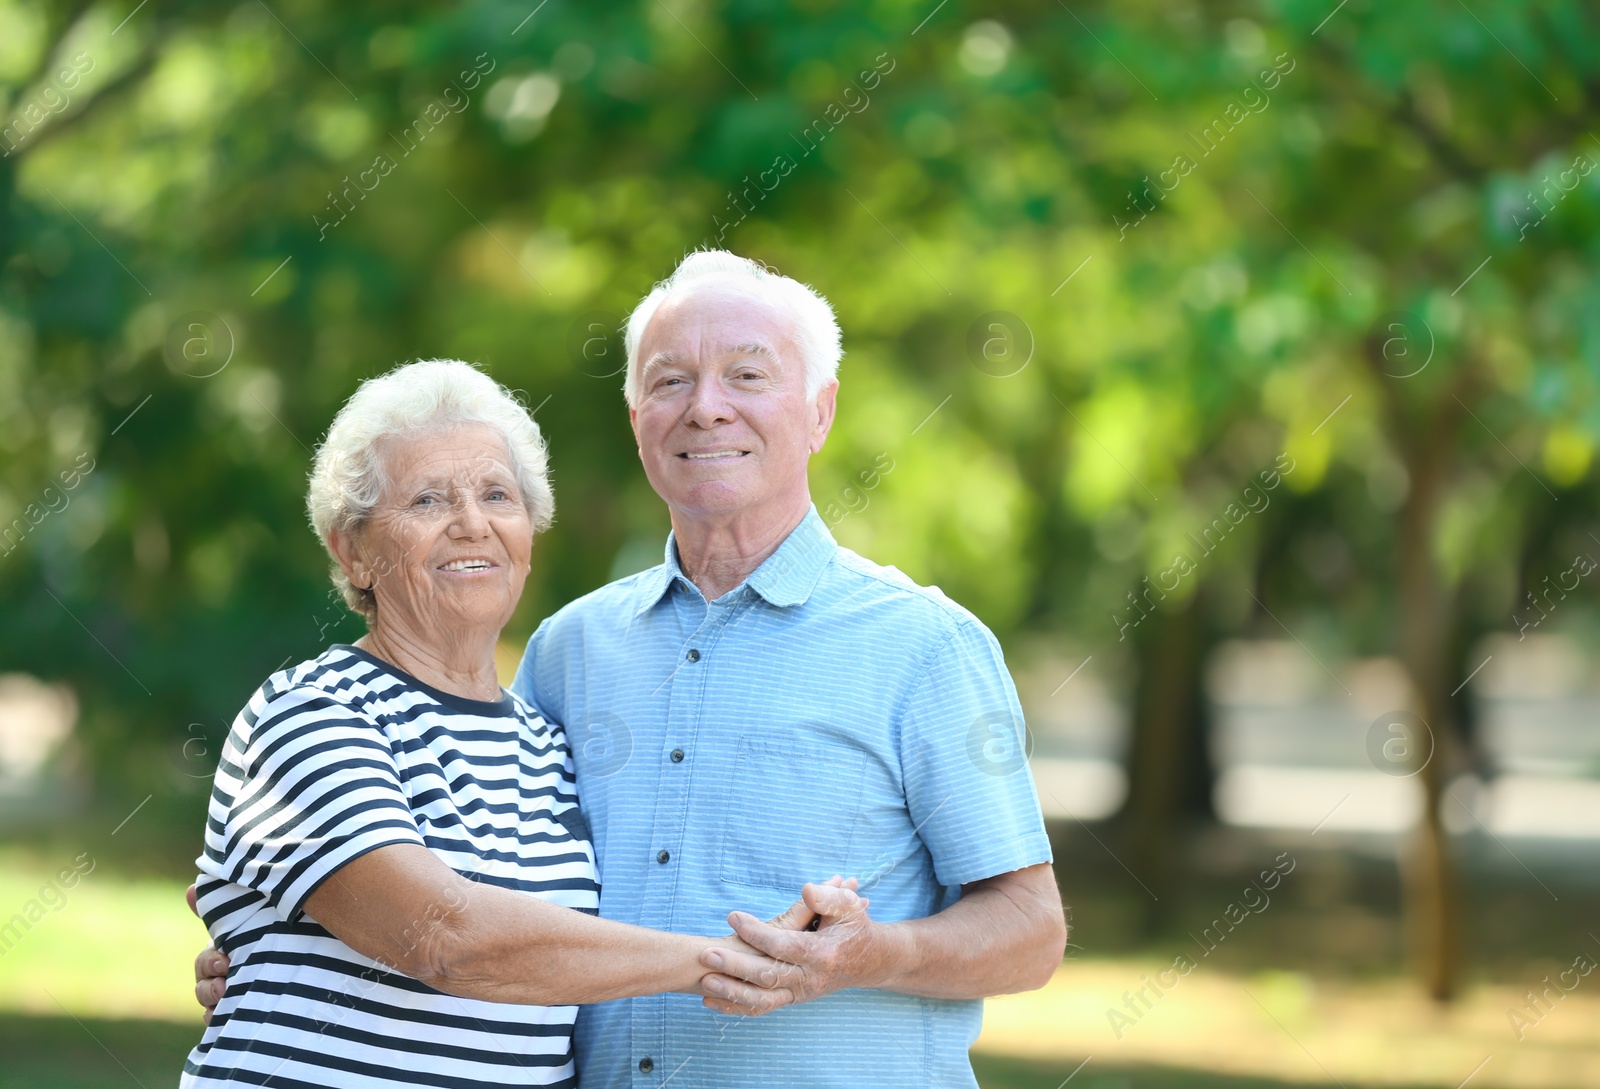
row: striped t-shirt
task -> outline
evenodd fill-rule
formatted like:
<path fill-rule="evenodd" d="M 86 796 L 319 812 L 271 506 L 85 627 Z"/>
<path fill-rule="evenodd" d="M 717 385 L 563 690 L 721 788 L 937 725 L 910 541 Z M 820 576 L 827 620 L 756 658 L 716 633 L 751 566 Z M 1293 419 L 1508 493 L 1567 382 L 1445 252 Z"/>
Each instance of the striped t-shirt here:
<path fill-rule="evenodd" d="M 514 696 L 479 702 L 439 691 L 352 646 L 335 645 L 317 658 L 271 676 L 238 715 L 222 753 L 211 797 L 198 885 L 200 912 L 218 948 L 232 958 L 225 996 L 185 1066 L 181 1086 L 263 1085 L 281 1089 L 395 1086 L 575 1086 L 572 1039 L 575 1008 L 504 1004 L 449 996 L 353 951 L 302 913 L 309 894 L 339 868 L 373 849 L 394 844 L 424 844 L 460 875 L 594 914 L 599 904 L 594 855 L 577 801 L 566 735 Z"/>

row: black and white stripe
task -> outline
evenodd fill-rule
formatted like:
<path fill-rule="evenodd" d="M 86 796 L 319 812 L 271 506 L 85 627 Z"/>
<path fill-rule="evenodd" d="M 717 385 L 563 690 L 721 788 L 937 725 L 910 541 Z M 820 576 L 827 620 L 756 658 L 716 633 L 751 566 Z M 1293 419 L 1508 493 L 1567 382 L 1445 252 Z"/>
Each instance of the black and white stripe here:
<path fill-rule="evenodd" d="M 220 760 L 210 804 L 198 885 L 200 912 L 219 949 L 232 958 L 225 997 L 184 1067 L 183 1087 L 257 1085 L 277 1088 L 575 1086 L 571 1033 L 576 1008 L 500 1004 L 447 996 L 353 951 L 303 914 L 304 901 L 336 870 L 368 851 L 393 844 L 422 843 L 463 876 L 594 914 L 599 904 L 594 858 L 577 800 L 567 739 L 514 695 L 492 702 L 469 700 L 433 689 L 356 648 L 342 645 L 268 679 L 238 715 Z"/>

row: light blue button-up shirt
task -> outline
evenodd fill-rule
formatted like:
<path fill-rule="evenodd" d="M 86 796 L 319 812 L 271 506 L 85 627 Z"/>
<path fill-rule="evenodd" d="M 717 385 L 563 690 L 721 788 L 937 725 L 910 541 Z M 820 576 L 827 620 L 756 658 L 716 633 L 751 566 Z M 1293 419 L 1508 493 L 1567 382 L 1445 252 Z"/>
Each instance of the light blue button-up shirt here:
<path fill-rule="evenodd" d="M 1051 854 L 1022 745 L 1021 711 L 997 641 L 977 619 L 943 595 L 837 545 L 814 507 L 777 551 L 739 587 L 710 603 L 683 574 L 670 536 L 663 565 L 612 583 L 566 606 L 542 624 L 530 641 L 513 689 L 567 729 L 600 867 L 603 917 L 668 931 L 720 935 L 733 908 L 770 918 L 791 905 L 803 883 L 839 874 L 859 877 L 875 918 L 889 922 L 929 916 L 958 899 L 960 885 L 1048 861 Z M 583 1007 L 577 1023 L 577 1053 L 582 1089 L 836 1086 L 975 1087 L 967 1053 L 981 1026 L 981 1001 L 941 1001 L 857 988 L 755 1019 L 719 1015 L 688 995 L 659 995 Z"/>

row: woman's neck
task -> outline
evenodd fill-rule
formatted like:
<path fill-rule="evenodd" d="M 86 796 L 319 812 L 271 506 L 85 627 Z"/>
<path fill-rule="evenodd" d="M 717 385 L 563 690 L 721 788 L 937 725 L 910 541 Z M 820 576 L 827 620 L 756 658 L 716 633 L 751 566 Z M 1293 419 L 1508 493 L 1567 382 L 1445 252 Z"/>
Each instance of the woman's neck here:
<path fill-rule="evenodd" d="M 370 630 L 355 645 L 434 688 L 468 699 L 490 701 L 502 698 L 494 659 L 495 639 L 482 630 L 458 635 L 446 632 L 434 632 L 427 641 L 393 625 L 374 622 Z"/>

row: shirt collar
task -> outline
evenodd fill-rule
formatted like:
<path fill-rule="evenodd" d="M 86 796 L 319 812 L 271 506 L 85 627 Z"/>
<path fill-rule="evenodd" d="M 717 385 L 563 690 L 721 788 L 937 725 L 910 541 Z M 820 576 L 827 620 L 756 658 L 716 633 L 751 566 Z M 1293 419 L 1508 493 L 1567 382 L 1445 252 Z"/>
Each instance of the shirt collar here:
<path fill-rule="evenodd" d="M 803 604 L 809 597 L 838 547 L 814 504 L 803 519 L 773 553 L 748 578 L 744 584 L 773 606 L 782 607 Z M 693 585 L 681 568 L 674 534 L 669 533 L 663 564 L 641 575 L 641 603 L 637 612 L 642 614 L 657 604 L 676 580 Z"/>

